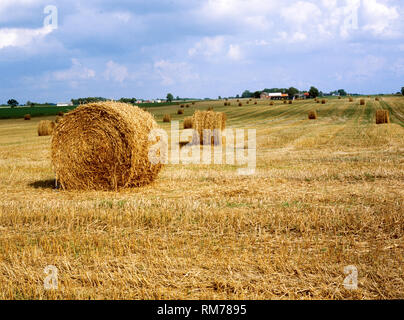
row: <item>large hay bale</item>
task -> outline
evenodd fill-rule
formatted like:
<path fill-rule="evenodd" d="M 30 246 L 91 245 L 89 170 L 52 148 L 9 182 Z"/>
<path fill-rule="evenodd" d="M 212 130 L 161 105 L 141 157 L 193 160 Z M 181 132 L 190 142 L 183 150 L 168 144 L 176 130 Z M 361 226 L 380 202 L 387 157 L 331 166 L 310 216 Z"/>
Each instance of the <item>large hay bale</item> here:
<path fill-rule="evenodd" d="M 365 99 L 361 99 L 360 101 L 360 105 L 365 105 Z"/>
<path fill-rule="evenodd" d="M 82 105 L 65 116 L 63 121 L 56 127 L 52 141 L 52 160 L 57 179 L 63 189 L 84 190 L 118 190 L 124 188 L 137 187 L 145 185 L 153 181 L 161 170 L 162 164 L 151 164 L 149 157 L 149 148 L 156 143 L 149 140 L 149 133 L 153 130 L 159 128 L 152 115 L 133 105 L 108 101 Z"/>
<path fill-rule="evenodd" d="M 376 124 L 386 124 L 390 123 L 389 112 L 388 110 L 380 109 L 376 111 Z"/>
<path fill-rule="evenodd" d="M 192 121 L 194 133 L 192 144 L 197 144 L 199 139 L 199 144 L 204 144 L 204 130 L 212 130 L 211 144 L 212 142 L 216 145 L 220 145 L 222 140 L 221 136 L 221 132 L 226 128 L 226 124 L 227 118 L 226 114 L 221 112 L 207 111 L 196 111 L 192 117 Z"/>
<path fill-rule="evenodd" d="M 168 123 L 172 122 L 171 121 L 171 115 L 167 114 L 166 113 L 163 117 L 163 122 Z"/>
<path fill-rule="evenodd" d="M 309 111 L 308 115 L 308 119 L 312 120 L 316 120 L 317 118 L 317 112 L 314 110 L 310 111 Z"/>
<path fill-rule="evenodd" d="M 186 117 L 184 120 L 183 127 L 184 125 L 184 129 L 191 129 L 193 126 L 192 121 L 192 117 Z"/>
<path fill-rule="evenodd" d="M 63 120 L 63 117 L 61 116 L 56 116 L 55 123 L 58 124 Z"/>
<path fill-rule="evenodd" d="M 26 114 L 25 116 L 24 114 L 24 120 L 31 120 L 31 115 L 30 114 Z"/>
<path fill-rule="evenodd" d="M 56 125 L 55 122 L 48 120 L 41 120 L 38 125 L 38 136 L 47 136 L 52 135 Z"/>

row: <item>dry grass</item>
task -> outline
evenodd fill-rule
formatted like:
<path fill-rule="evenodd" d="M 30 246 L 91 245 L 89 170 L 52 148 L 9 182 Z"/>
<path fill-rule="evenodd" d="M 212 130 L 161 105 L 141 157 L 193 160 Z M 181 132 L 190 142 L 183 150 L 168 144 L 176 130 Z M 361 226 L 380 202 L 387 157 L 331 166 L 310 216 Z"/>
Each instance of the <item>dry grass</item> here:
<path fill-rule="evenodd" d="M 152 164 L 149 159 L 148 148 L 153 144 L 149 139 L 149 133 L 158 127 L 152 115 L 132 105 L 112 102 L 103 102 L 83 105 L 66 115 L 61 123 L 56 127 L 52 140 L 52 161 L 57 180 L 63 189 L 72 190 L 118 190 L 124 188 L 143 186 L 153 181 L 161 170 L 162 164 Z"/>
<path fill-rule="evenodd" d="M 257 128 L 257 171 L 255 176 L 239 176 L 233 165 L 167 165 L 152 185 L 120 192 L 55 190 L 50 154 L 50 137 L 35 136 L 39 118 L 0 121 L 0 299 L 404 299 L 404 173 L 404 120 L 404 99 L 384 97 L 382 103 L 390 112 L 391 125 L 375 125 L 374 114 L 381 104 L 369 102 L 366 108 L 358 108 L 356 104 L 332 99 L 321 110 L 317 121 L 306 121 L 308 111 L 316 108 L 314 101 L 298 101 L 291 106 L 280 104 L 270 108 L 265 100 L 256 106 L 225 108 L 221 103 L 214 103 L 215 109 L 228 115 L 227 126 L 231 128 Z M 59 289 L 51 292 L 43 289 L 44 269 L 48 264 L 58 267 Z M 355 265 L 358 269 L 359 290 L 349 291 L 344 288 L 344 266 Z M 151 109 L 158 120 L 171 111 L 170 107 L 157 107 Z M 205 110 L 212 102 L 198 102 L 198 107 Z M 171 125 L 162 123 L 163 128 L 169 129 Z"/>

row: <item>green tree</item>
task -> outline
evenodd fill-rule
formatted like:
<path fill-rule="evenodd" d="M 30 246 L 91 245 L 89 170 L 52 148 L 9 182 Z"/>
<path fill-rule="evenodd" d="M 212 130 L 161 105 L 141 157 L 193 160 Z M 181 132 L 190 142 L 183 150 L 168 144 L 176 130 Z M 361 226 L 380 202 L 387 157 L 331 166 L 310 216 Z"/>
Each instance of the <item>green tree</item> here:
<path fill-rule="evenodd" d="M 249 90 L 246 90 L 243 92 L 241 97 L 244 98 L 251 98 L 253 96 L 253 92 L 252 94 Z"/>
<path fill-rule="evenodd" d="M 259 99 L 261 95 L 262 92 L 261 91 L 258 91 L 254 92 L 253 96 L 255 99 Z"/>
<path fill-rule="evenodd" d="M 289 91 L 286 93 L 290 94 L 288 95 L 292 97 L 298 94 L 299 92 L 299 90 L 297 88 L 291 87 L 287 90 Z"/>
<path fill-rule="evenodd" d="M 312 86 L 309 91 L 310 96 L 311 98 L 315 98 L 319 96 L 319 90 L 315 87 Z"/>
<path fill-rule="evenodd" d="M 401 90 L 402 95 L 404 95 L 404 87 L 402 87 Z"/>
<path fill-rule="evenodd" d="M 347 96 L 347 92 L 343 89 L 339 89 L 338 92 L 340 96 Z"/>
<path fill-rule="evenodd" d="M 13 108 L 19 105 L 18 101 L 14 100 L 16 99 L 11 99 L 9 100 L 8 100 L 7 104 L 12 108 Z"/>
<path fill-rule="evenodd" d="M 172 103 L 171 102 L 173 101 L 174 97 L 171 93 L 168 93 L 166 98 L 168 102 Z"/>

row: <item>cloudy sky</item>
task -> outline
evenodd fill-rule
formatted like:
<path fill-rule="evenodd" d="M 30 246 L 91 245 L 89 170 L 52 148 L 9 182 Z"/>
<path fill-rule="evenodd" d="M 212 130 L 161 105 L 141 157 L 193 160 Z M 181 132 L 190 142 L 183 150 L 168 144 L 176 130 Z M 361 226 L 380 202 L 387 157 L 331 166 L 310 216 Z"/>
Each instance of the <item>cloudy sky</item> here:
<path fill-rule="evenodd" d="M 326 92 L 342 88 L 350 92 L 366 93 L 397 92 L 404 84 L 404 6 L 402 0 L 201 0 L 59 0 L 0 0 L 0 104 L 12 97 L 23 103 L 27 100 L 38 102 L 68 101 L 72 98 L 87 96 L 152 98 L 163 97 L 170 91 L 176 96 L 199 98 L 236 95 L 247 89 L 253 91 L 265 88 L 294 86 L 303 90 L 313 85 Z M 57 7 L 57 26 L 49 17 L 54 11 L 43 12 L 48 5 Z"/>

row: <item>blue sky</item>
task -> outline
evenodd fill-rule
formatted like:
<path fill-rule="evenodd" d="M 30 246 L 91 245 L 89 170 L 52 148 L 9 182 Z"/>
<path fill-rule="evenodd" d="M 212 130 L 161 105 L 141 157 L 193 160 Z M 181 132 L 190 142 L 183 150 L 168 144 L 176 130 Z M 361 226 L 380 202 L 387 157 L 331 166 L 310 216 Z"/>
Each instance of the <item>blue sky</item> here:
<path fill-rule="evenodd" d="M 246 89 L 253 91 L 265 88 L 294 86 L 304 91 L 313 85 L 325 92 L 342 88 L 349 92 L 368 93 L 390 93 L 399 91 L 404 84 L 404 8 L 402 0 L 282 0 L 150 0 L 146 1 L 132 0 L 89 0 L 85 1 L 69 0 L 0 0 L 0 104 L 12 97 L 23 103 L 28 100 L 39 102 L 67 101 L 74 98 L 87 96 L 152 98 L 165 97 L 169 91 L 176 96 L 203 98 L 241 94 Z M 44 27 L 44 7 L 54 5 L 58 11 L 58 28 Z"/>

